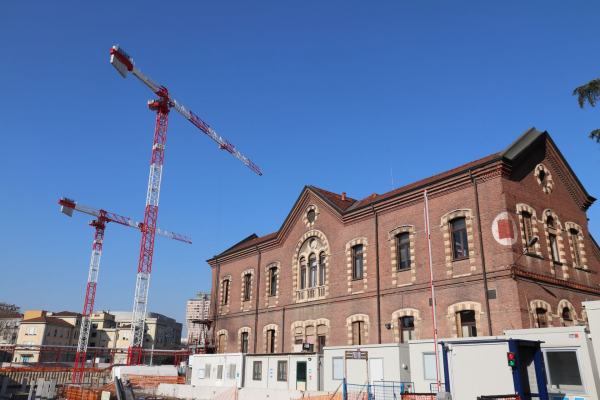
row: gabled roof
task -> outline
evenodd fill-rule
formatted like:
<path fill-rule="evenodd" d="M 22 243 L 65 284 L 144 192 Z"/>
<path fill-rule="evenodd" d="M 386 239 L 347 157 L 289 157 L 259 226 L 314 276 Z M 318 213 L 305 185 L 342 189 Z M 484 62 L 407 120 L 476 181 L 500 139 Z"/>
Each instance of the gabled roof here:
<path fill-rule="evenodd" d="M 58 318 L 49 317 L 41 316 L 43 317 L 38 317 L 26 320 L 23 320 L 22 323 L 45 323 L 49 324 L 62 325 L 73 326 L 73 325 L 63 320 Z"/>
<path fill-rule="evenodd" d="M 62 312 L 54 313 L 51 315 L 54 317 L 76 317 L 81 316 L 81 314 L 74 312 L 64 311 L 60 311 Z"/>
<path fill-rule="evenodd" d="M 23 314 L 17 313 L 13 313 L 1 314 L 0 312 L 0 319 L 12 319 L 23 318 Z"/>
<path fill-rule="evenodd" d="M 260 237 L 253 234 L 220 254 L 213 259 L 261 244 L 276 238 L 289 219 L 298 203 L 306 190 L 310 190 L 325 202 L 333 207 L 341 216 L 394 197 L 403 195 L 409 192 L 423 189 L 431 185 L 488 165 L 502 161 L 514 166 L 524 159 L 529 152 L 539 141 L 548 140 L 550 144 L 586 198 L 583 207 L 588 208 L 596 199 L 589 195 L 547 132 L 542 132 L 532 127 L 527 130 L 505 149 L 501 151 L 427 178 L 418 181 L 380 195 L 374 193 L 362 199 L 358 200 L 309 185 L 304 188 L 279 230 L 270 234 Z"/>

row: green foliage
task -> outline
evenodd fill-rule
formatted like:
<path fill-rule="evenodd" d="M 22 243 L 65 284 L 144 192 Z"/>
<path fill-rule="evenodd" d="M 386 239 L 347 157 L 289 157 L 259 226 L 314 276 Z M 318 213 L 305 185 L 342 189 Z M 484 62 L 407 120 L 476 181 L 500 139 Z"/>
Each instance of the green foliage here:
<path fill-rule="evenodd" d="M 583 110 L 586 100 L 590 106 L 595 107 L 597 102 L 600 100 L 600 79 L 596 79 L 591 81 L 586 84 L 576 88 L 573 92 L 573 95 L 578 95 L 578 103 Z M 592 140 L 594 140 L 598 143 L 600 143 L 600 129 L 596 129 L 591 132 L 589 136 Z"/>
<path fill-rule="evenodd" d="M 600 79 L 596 79 L 591 81 L 586 84 L 576 88 L 573 92 L 573 95 L 578 95 L 578 102 L 581 108 L 584 109 L 585 102 L 588 101 L 590 106 L 594 107 L 599 99 L 600 101 Z"/>
<path fill-rule="evenodd" d="M 160 356 L 156 358 L 158 359 L 157 360 L 160 365 L 173 365 L 175 361 L 175 357 L 173 356 Z M 174 343 L 169 343 L 165 345 L 164 350 L 180 350 L 180 346 Z"/>

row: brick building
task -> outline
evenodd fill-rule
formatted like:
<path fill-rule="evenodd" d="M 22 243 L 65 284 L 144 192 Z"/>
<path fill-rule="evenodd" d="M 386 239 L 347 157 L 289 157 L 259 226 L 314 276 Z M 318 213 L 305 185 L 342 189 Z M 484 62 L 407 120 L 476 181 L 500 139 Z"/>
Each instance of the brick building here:
<path fill-rule="evenodd" d="M 432 338 L 428 246 L 424 219 L 424 188 L 429 197 L 433 269 L 436 288 L 436 313 L 440 338 L 500 334 L 503 330 L 547 326 L 559 326 L 584 323 L 587 318 L 580 302 L 600 299 L 600 249 L 589 233 L 586 211 L 595 200 L 586 191 L 548 134 L 531 128 L 503 151 L 381 195 L 376 194 L 357 200 L 311 186 L 305 187 L 278 231 L 262 237 L 253 235 L 207 261 L 212 268 L 212 303 L 213 332 L 219 352 L 287 352 L 297 350 L 297 344 L 310 343 L 316 352 L 324 345 L 373 344 Z M 539 239 L 531 247 L 527 246 L 535 236 Z"/>

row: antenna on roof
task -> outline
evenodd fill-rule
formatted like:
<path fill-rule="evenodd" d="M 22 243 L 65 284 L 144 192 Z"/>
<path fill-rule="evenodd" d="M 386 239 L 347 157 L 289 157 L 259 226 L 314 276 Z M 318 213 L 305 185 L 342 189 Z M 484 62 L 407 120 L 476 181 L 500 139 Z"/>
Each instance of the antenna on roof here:
<path fill-rule="evenodd" d="M 393 173 L 391 158 L 389 151 L 388 150 L 388 154 L 390 166 L 391 180 L 392 186 L 392 190 L 394 190 Z"/>

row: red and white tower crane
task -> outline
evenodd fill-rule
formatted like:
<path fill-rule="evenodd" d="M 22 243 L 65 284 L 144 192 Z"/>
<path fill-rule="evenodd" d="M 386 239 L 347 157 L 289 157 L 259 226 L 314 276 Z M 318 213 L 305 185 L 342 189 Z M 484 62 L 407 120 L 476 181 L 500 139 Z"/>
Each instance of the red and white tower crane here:
<path fill-rule="evenodd" d="M 140 364 L 144 325 L 148 298 L 149 282 L 152 264 L 153 250 L 158 208 L 161 179 L 166 139 L 168 118 L 171 107 L 176 110 L 198 128 L 218 143 L 220 148 L 228 151 L 256 173 L 262 175 L 261 169 L 243 155 L 229 142 L 219 135 L 207 124 L 173 97 L 166 88 L 143 73 L 135 66 L 132 58 L 117 45 L 110 50 L 111 57 L 110 62 L 125 79 L 128 71 L 139 79 L 158 96 L 158 99 L 149 101 L 148 105 L 149 109 L 157 112 L 148 187 L 144 220 L 144 224 L 147 228 L 143 233 L 142 237 L 132 318 L 130 346 L 128 350 L 128 365 L 135 365 Z"/>
<path fill-rule="evenodd" d="M 89 272 L 81 326 L 72 380 L 72 384 L 81 384 L 83 380 L 84 370 L 91 325 L 91 316 L 93 310 L 101 256 L 103 244 L 104 231 L 107 223 L 112 222 L 131 227 L 139 230 L 145 232 L 145 225 L 136 221 L 104 210 L 78 204 L 74 200 L 64 197 L 57 202 L 61 205 L 61 211 L 71 217 L 74 210 L 94 216 L 96 219 L 90 221 L 89 225 L 95 228 L 94 242 Z M 192 244 L 191 238 L 178 234 L 157 228 L 155 232 L 168 238 Z"/>

